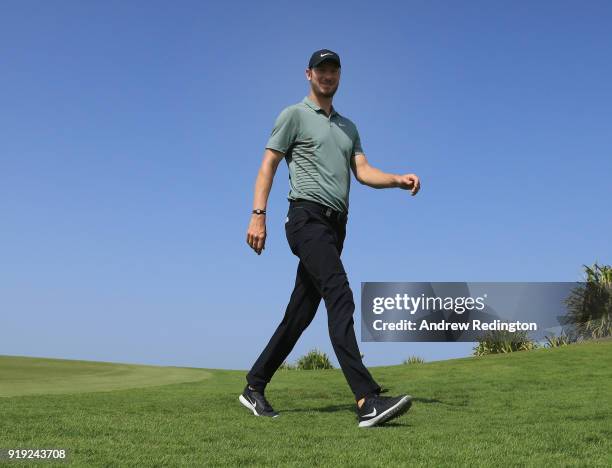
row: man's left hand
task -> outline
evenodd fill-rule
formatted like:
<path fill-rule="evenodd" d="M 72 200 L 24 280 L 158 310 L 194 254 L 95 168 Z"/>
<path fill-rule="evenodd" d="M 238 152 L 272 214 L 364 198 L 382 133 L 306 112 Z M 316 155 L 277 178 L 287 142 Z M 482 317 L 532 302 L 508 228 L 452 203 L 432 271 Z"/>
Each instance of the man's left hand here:
<path fill-rule="evenodd" d="M 398 187 L 405 190 L 411 190 L 412 196 L 416 195 L 420 189 L 420 181 L 417 175 L 413 174 L 407 174 L 403 175 L 398 175 L 397 186 Z"/>

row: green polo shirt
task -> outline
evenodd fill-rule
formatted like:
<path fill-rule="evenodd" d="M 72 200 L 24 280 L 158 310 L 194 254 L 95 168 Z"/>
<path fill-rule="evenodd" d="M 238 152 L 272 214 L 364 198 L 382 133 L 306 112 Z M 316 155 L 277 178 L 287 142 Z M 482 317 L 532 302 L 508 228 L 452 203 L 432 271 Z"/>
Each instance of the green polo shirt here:
<path fill-rule="evenodd" d="M 350 183 L 350 159 L 359 153 L 363 153 L 359 135 L 355 124 L 332 108 L 331 115 L 327 116 L 324 110 L 306 96 L 301 102 L 287 107 L 279 114 L 266 147 L 283 153 L 288 166 L 290 187 L 288 200 L 305 199 L 317 202 L 342 212 L 348 212 Z"/>

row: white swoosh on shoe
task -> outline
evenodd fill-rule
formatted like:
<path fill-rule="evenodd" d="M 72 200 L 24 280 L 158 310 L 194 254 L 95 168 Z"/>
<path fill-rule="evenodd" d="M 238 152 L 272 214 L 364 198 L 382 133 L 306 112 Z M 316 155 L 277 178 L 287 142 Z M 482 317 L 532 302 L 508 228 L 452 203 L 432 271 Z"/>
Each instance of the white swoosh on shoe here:
<path fill-rule="evenodd" d="M 245 399 L 249 404 L 253 406 L 254 410 L 256 407 L 256 403 L 257 403 L 255 399 L 251 400 L 251 398 L 250 397 L 246 397 Z"/>
<path fill-rule="evenodd" d="M 375 417 L 377 414 L 377 410 L 375 407 L 374 410 L 370 413 L 362 416 L 365 417 Z"/>

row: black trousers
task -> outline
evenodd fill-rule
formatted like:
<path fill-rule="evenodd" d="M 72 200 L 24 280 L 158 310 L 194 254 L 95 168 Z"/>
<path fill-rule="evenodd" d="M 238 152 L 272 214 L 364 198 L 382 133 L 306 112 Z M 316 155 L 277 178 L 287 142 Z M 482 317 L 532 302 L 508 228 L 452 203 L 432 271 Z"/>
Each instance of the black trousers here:
<path fill-rule="evenodd" d="M 346 217 L 323 206 L 309 201 L 291 201 L 285 225 L 287 240 L 292 251 L 300 260 L 297 271 L 295 286 L 283 318 L 269 342 L 245 378 L 251 387 L 263 392 L 273 375 L 292 350 L 304 330 L 308 327 L 315 315 L 322 298 L 325 303 L 328 316 L 328 329 L 333 348 L 345 377 L 357 401 L 368 394 L 379 393 L 381 389 L 363 364 L 355 336 L 353 316 L 355 308 L 353 295 L 340 257 L 346 233 Z"/>

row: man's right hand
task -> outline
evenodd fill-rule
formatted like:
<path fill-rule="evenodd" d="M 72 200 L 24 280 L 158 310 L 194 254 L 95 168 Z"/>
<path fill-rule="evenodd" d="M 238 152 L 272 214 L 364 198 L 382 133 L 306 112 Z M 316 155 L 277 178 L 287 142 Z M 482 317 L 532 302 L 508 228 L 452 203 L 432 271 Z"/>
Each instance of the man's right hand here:
<path fill-rule="evenodd" d="M 265 209 L 275 173 L 278 165 L 284 156 L 282 152 L 266 148 L 261 166 L 256 180 L 254 194 L 254 209 Z M 253 213 L 249 225 L 247 233 L 247 243 L 259 256 L 265 247 L 266 233 L 265 214 L 257 214 Z"/>
<path fill-rule="evenodd" d="M 265 247 L 266 234 L 265 214 L 252 214 L 247 233 L 247 243 L 259 256 Z"/>

